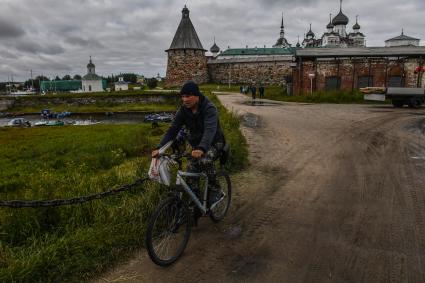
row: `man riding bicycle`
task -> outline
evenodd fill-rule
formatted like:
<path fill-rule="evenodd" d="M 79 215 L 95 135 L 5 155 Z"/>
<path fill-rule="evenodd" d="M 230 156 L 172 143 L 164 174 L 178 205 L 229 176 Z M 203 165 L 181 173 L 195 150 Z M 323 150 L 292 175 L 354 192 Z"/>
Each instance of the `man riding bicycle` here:
<path fill-rule="evenodd" d="M 152 151 L 152 158 L 158 157 L 159 152 L 159 148 L 163 146 L 168 142 L 175 139 L 179 132 L 184 126 L 188 132 L 188 141 L 192 148 L 191 155 L 193 159 L 198 161 L 204 157 L 201 168 L 200 162 L 190 162 L 186 171 L 193 172 L 199 172 L 203 169 L 207 175 L 211 186 L 209 189 L 209 204 L 210 206 L 220 200 L 223 195 L 220 189 L 216 187 L 215 176 L 216 174 L 213 161 L 217 159 L 223 148 L 225 143 L 224 135 L 220 126 L 217 109 L 213 103 L 201 93 L 197 84 L 192 81 L 187 81 L 180 90 L 180 94 L 182 101 L 182 105 L 178 111 L 171 125 L 155 150 Z"/>

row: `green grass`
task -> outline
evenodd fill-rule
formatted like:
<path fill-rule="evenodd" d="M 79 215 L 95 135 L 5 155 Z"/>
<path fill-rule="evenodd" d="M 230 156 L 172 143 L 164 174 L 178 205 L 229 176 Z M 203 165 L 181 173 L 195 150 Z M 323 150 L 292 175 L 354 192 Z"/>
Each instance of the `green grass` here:
<path fill-rule="evenodd" d="M 167 189 L 155 184 L 149 183 L 140 188 L 108 198 L 78 205 L 53 208 L 21 209 L 0 208 L 0 282 L 45 282 L 78 281 L 86 279 L 103 270 L 119 259 L 128 256 L 129 252 L 143 245 L 147 219 Z M 96 193 L 131 182 L 136 178 L 146 174 L 150 158 L 150 152 L 167 128 L 168 124 L 161 124 L 161 128 L 151 129 L 150 125 L 99 125 L 83 127 L 66 126 L 62 127 L 18 129 L 12 128 L 0 128 L 0 200 L 23 199 L 29 200 L 42 199 L 69 198 Z M 222 126 L 225 130 L 227 140 L 232 146 L 231 170 L 241 170 L 247 162 L 246 142 L 238 130 L 239 122 L 235 116 L 219 106 Z M 210 97 L 216 102 L 216 97 Z"/>
<path fill-rule="evenodd" d="M 341 103 L 345 104 L 356 103 L 356 104 L 371 103 L 364 100 L 363 95 L 357 89 L 353 92 L 350 90 L 320 91 L 315 92 L 312 94 L 306 93 L 308 94 L 288 96 L 286 93 L 286 88 L 285 90 L 280 86 L 265 86 L 265 99 L 275 100 L 280 101 L 289 102 L 312 103 Z M 228 91 L 233 92 L 239 92 L 240 85 L 231 85 L 230 88 L 226 85 L 210 84 L 204 84 L 199 87 L 206 92 L 220 91 L 224 92 Z M 248 93 L 247 96 L 251 98 L 251 93 Z M 258 88 L 257 90 L 257 98 L 259 97 Z"/>
<path fill-rule="evenodd" d="M 16 98 L 15 106 L 7 109 L 7 112 L 39 113 L 43 109 L 48 108 L 57 112 L 67 111 L 74 112 L 112 112 L 135 111 L 172 111 L 176 110 L 179 98 L 175 93 L 163 92 L 151 93 L 138 91 L 140 92 L 128 92 L 99 93 L 81 94 L 66 94 L 22 97 Z M 161 96 L 164 100 L 160 103 L 127 102 L 133 100 L 136 96 L 141 97 L 156 97 Z M 78 104 L 73 98 L 92 98 L 94 102 L 83 104 Z"/>
<path fill-rule="evenodd" d="M 131 90 L 129 91 L 121 91 L 103 92 L 81 93 L 48 93 L 44 95 L 38 95 L 40 94 L 35 95 L 23 96 L 18 97 L 17 99 L 23 99 L 34 100 L 48 98 L 77 98 L 100 97 L 117 97 L 140 96 L 166 96 L 175 97 L 177 92 L 170 92 L 166 91 L 162 92 L 161 91 L 143 90 Z M 5 96 L 0 96 L 3 97 L 9 98 L 11 97 Z"/>

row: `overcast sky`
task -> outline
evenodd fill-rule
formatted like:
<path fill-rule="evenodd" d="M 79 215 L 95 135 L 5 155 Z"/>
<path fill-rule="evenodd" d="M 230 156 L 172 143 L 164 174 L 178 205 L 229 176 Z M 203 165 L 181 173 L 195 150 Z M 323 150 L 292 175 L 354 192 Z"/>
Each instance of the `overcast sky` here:
<path fill-rule="evenodd" d="M 190 17 L 205 49 L 212 47 L 214 35 L 217 44 L 221 49 L 243 47 L 267 46 L 271 47 L 279 37 L 281 14 L 284 12 L 285 37 L 295 46 L 298 34 L 301 39 L 307 31 L 310 23 L 316 36 L 322 35 L 329 20 L 329 13 L 336 15 L 339 11 L 339 0 L 288 0 L 284 1 L 270 0 L 120 0 L 0 0 L 0 81 L 5 81 L 13 74 L 15 81 L 28 79 L 32 68 L 34 77 L 41 74 L 50 77 L 79 74 L 86 75 L 86 66 L 91 54 L 96 67 L 97 74 L 106 76 L 114 73 L 133 72 L 147 76 L 165 75 L 167 57 L 164 51 L 169 47 L 181 18 L 181 11 L 186 1 L 190 12 Z M 425 0 L 343 0 L 342 10 L 350 20 L 347 29 L 351 31 L 357 14 L 362 31 L 366 36 L 367 46 L 383 46 L 386 39 L 400 35 L 402 27 L 407 35 L 425 40 Z"/>

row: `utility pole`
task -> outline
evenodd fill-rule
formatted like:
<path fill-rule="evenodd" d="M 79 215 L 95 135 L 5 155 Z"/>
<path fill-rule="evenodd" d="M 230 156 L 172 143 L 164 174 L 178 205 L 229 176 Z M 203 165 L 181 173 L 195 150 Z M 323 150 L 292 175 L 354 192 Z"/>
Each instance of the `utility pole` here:
<path fill-rule="evenodd" d="M 31 91 L 33 91 L 34 87 L 33 76 L 32 69 L 30 70 L 31 76 Z"/>

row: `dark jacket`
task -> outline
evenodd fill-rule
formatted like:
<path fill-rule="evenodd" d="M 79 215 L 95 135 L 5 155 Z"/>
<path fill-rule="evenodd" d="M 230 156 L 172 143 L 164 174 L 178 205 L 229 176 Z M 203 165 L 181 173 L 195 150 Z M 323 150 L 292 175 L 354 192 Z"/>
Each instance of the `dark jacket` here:
<path fill-rule="evenodd" d="M 208 100 L 205 96 L 201 94 L 200 97 L 197 113 L 193 114 L 191 110 L 183 106 L 181 106 L 174 119 L 170 127 L 162 139 L 158 147 L 161 147 L 171 140 L 175 139 L 180 129 L 185 126 L 189 133 L 188 140 L 193 149 L 200 149 L 205 152 L 207 152 L 211 146 L 219 142 L 224 142 L 224 137 L 219 123 L 218 112 L 214 104 Z"/>

